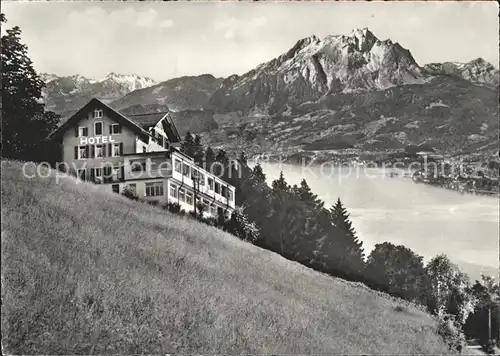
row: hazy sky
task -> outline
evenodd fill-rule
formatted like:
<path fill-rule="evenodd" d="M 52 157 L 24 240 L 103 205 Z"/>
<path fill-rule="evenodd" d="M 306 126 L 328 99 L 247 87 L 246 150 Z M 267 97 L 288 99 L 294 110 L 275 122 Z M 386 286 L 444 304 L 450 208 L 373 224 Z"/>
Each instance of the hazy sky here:
<path fill-rule="evenodd" d="M 442 61 L 467 61 L 481 57 L 498 67 L 499 58 L 498 23 L 498 6 L 496 2 L 463 3 L 459 2 L 397 2 L 287 2 L 281 3 L 187 2 L 12 2 L 2 1 L 2 10 L 8 19 L 7 28 L 17 25 L 21 28 L 23 41 L 28 45 L 29 53 L 37 70 L 60 75 L 80 74 L 98 79 L 110 72 L 138 74 L 162 81 L 176 76 L 209 73 L 219 76 L 242 73 L 285 52 L 301 38 L 314 34 L 321 37 L 331 34 L 349 34 L 353 28 L 369 28 L 381 40 L 388 38 L 410 50 L 419 64 Z"/>

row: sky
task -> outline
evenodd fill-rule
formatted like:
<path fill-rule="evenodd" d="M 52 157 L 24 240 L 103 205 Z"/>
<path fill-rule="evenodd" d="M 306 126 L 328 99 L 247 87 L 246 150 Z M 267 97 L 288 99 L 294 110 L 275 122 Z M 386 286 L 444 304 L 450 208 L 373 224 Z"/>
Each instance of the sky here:
<path fill-rule="evenodd" d="M 91 78 L 100 79 L 110 72 L 147 76 L 159 81 L 186 75 L 211 74 L 224 77 L 234 74 L 242 74 L 288 50 L 300 39 L 314 34 L 320 38 L 333 34 L 349 34 L 355 28 L 368 28 L 381 40 L 389 38 L 410 50 L 417 62 L 421 65 L 432 62 L 454 61 L 465 62 L 481 57 L 498 68 L 499 58 L 498 4 L 494 1 L 482 2 L 242 2 L 65 2 L 2 1 L 2 10 L 8 21 L 5 27 L 19 26 L 22 31 L 22 40 L 28 47 L 28 53 L 38 71 L 62 76 L 78 74 Z"/>

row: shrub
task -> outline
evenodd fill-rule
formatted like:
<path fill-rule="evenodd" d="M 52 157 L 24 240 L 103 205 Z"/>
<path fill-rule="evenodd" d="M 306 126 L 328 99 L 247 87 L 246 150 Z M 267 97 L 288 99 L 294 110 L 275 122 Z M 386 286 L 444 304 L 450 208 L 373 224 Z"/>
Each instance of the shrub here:
<path fill-rule="evenodd" d="M 447 344 L 450 350 L 461 352 L 466 345 L 466 339 L 459 322 L 456 320 L 454 315 L 441 312 L 437 315 L 438 325 L 438 334 L 442 336 L 444 340 Z"/>
<path fill-rule="evenodd" d="M 137 201 L 139 198 L 129 187 L 125 187 L 123 190 L 123 192 L 121 194 L 125 197 L 129 199 Z"/>

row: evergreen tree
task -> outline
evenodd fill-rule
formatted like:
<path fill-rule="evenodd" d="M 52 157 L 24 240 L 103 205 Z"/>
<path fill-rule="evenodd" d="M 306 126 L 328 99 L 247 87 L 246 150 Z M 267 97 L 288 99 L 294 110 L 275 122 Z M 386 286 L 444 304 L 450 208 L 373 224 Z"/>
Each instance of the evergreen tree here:
<path fill-rule="evenodd" d="M 272 184 L 273 191 L 278 192 L 283 192 L 287 193 L 291 191 L 291 188 L 284 178 L 283 171 L 281 171 L 278 179 L 273 181 Z"/>
<path fill-rule="evenodd" d="M 255 185 L 259 185 L 266 184 L 266 177 L 260 164 L 258 162 L 253 169 L 251 177 Z"/>
<path fill-rule="evenodd" d="M 350 214 L 347 211 L 340 200 L 339 197 L 336 203 L 330 210 L 331 221 L 333 225 L 337 227 L 344 232 L 353 241 L 355 246 L 353 252 L 354 254 L 359 255 L 361 259 L 364 259 L 364 252 L 362 247 L 362 243 L 356 235 L 355 229 L 353 228 L 352 223 L 349 219 Z"/>
<path fill-rule="evenodd" d="M 305 179 L 304 178 L 301 182 L 299 187 L 295 186 L 293 190 L 299 199 L 318 212 L 324 208 L 324 202 L 319 199 L 317 195 L 312 192 Z"/>
<path fill-rule="evenodd" d="M 185 136 L 184 140 L 181 145 L 181 151 L 188 155 L 188 156 L 193 157 L 195 152 L 194 145 L 194 138 L 190 131 L 188 131 Z"/>
<path fill-rule="evenodd" d="M 58 116 L 51 112 L 45 112 L 41 94 L 44 84 L 34 69 L 32 62 L 27 53 L 27 47 L 21 41 L 21 30 L 17 26 L 7 30 L 5 35 L 1 37 L 2 93 L 2 156 L 15 159 L 41 161 L 39 160 L 47 160 L 47 151 L 52 147 L 46 138 L 55 129 L 59 120 Z M 7 22 L 3 13 L 1 19 L 2 24 Z"/>
<path fill-rule="evenodd" d="M 228 179 L 229 162 L 229 158 L 225 150 L 221 149 L 219 149 L 215 158 L 215 160 L 218 164 L 214 165 L 214 174 L 226 180 Z"/>
<path fill-rule="evenodd" d="M 197 133 L 194 138 L 193 147 L 193 156 L 195 163 L 201 166 L 203 165 L 204 157 L 203 144 L 202 146 L 201 140 L 201 136 Z"/>
<path fill-rule="evenodd" d="M 211 147 L 209 146 L 208 146 L 205 151 L 205 169 L 210 172 L 214 172 L 212 170 L 212 166 L 215 161 L 215 154 Z"/>

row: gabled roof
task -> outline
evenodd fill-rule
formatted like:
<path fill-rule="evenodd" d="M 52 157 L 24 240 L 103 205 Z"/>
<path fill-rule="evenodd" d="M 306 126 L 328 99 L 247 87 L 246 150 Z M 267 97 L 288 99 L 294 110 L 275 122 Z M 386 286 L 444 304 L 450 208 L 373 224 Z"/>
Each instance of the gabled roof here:
<path fill-rule="evenodd" d="M 172 119 L 170 115 L 166 115 L 166 116 L 162 123 L 164 132 L 166 133 L 167 137 L 171 143 L 177 143 L 182 141 L 182 140 Z"/>
<path fill-rule="evenodd" d="M 128 128 L 138 135 L 144 138 L 151 136 L 150 134 L 135 122 L 133 121 L 96 98 L 93 98 L 83 107 L 67 120 L 52 133 L 49 138 L 54 139 L 59 137 L 71 127 L 82 119 L 87 117 L 88 112 L 92 111 L 96 109 L 101 109 L 105 112 L 107 116 L 119 123 Z"/>
<path fill-rule="evenodd" d="M 130 119 L 136 123 L 140 126 L 145 130 L 149 130 L 149 128 L 155 126 L 159 121 L 163 119 L 162 124 L 163 129 L 171 143 L 181 142 L 181 139 L 176 127 L 171 117 L 169 112 L 155 112 L 153 113 L 148 113 L 132 115 L 129 115 Z"/>
<path fill-rule="evenodd" d="M 149 127 L 154 126 L 163 118 L 169 113 L 167 112 L 155 112 L 151 113 L 146 113 L 142 114 L 128 115 L 129 118 L 144 129 L 148 129 Z"/>

